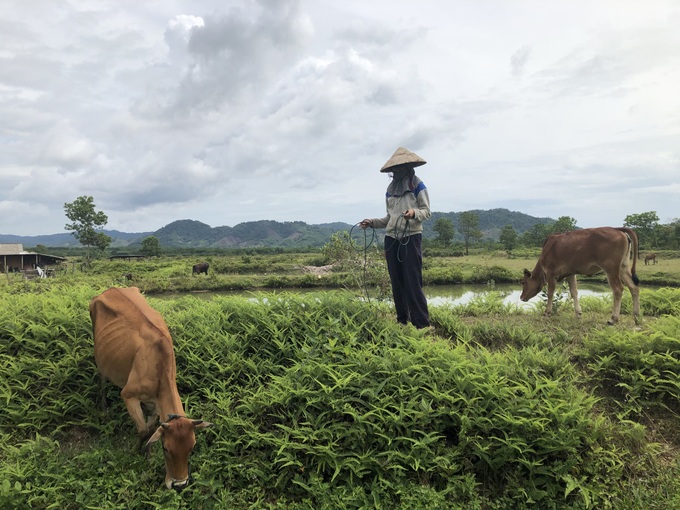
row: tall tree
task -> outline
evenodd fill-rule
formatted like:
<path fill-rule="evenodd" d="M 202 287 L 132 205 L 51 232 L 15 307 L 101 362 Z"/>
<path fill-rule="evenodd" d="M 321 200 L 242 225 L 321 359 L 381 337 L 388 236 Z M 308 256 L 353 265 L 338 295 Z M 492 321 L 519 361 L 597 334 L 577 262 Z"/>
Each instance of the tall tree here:
<path fill-rule="evenodd" d="M 510 251 L 516 246 L 517 239 L 518 235 L 514 228 L 510 225 L 505 225 L 500 233 L 499 240 L 505 250 Z"/>
<path fill-rule="evenodd" d="M 482 238 L 482 234 L 478 227 L 479 227 L 479 216 L 475 213 L 471 211 L 466 211 L 459 214 L 459 228 L 464 240 L 466 255 L 469 255 L 469 248 L 470 240 L 477 240 Z"/>
<path fill-rule="evenodd" d="M 148 256 L 159 256 L 161 253 L 161 247 L 159 239 L 155 236 L 148 236 L 143 239 L 141 243 L 141 254 Z"/>
<path fill-rule="evenodd" d="M 550 233 L 552 233 L 551 229 L 551 225 L 537 223 L 527 230 L 522 236 L 522 242 L 525 246 L 532 247 L 538 247 L 542 246 L 545 240 Z"/>
<path fill-rule="evenodd" d="M 577 221 L 573 218 L 568 216 L 560 216 L 551 227 L 551 233 L 562 233 L 575 230 Z"/>
<path fill-rule="evenodd" d="M 452 222 L 450 219 L 441 217 L 437 219 L 432 229 L 438 234 L 437 239 L 444 247 L 449 247 L 454 237 L 455 230 Z"/>
<path fill-rule="evenodd" d="M 640 250 L 644 244 L 646 249 L 653 248 L 655 245 L 655 231 L 658 226 L 659 218 L 656 211 L 649 211 L 649 212 L 627 215 L 624 221 L 624 226 L 632 228 L 635 230 L 638 235 Z"/>
<path fill-rule="evenodd" d="M 668 224 L 660 224 L 654 228 L 654 233 L 655 247 L 659 249 L 670 249 L 674 250 L 680 248 L 680 219 L 674 219 Z"/>
<path fill-rule="evenodd" d="M 73 202 L 64 204 L 65 213 L 68 219 L 74 223 L 65 224 L 65 229 L 70 232 L 80 243 L 86 247 L 86 261 L 88 264 L 91 258 L 90 248 L 95 247 L 103 251 L 110 245 L 112 239 L 101 231 L 108 221 L 107 215 L 100 211 L 95 211 L 95 205 L 91 196 L 80 196 Z"/>

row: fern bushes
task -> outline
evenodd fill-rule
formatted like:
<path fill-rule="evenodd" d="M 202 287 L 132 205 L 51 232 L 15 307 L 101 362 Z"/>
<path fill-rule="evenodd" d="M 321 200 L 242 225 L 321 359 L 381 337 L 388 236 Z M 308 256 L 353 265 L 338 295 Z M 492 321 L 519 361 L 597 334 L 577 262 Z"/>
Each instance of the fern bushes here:
<path fill-rule="evenodd" d="M 345 494 L 350 507 L 369 506 L 376 498 L 386 509 L 401 504 L 401 493 L 423 488 L 452 505 L 477 506 L 490 494 L 513 501 L 562 501 L 566 504 L 607 499 L 601 484 L 614 484 L 622 475 L 627 453 L 607 450 L 606 436 L 626 433 L 593 414 L 594 399 L 576 387 L 577 374 L 564 355 L 539 348 L 513 349 L 492 353 L 482 348 L 452 347 L 425 334 L 399 328 L 388 318 L 389 308 L 367 306 L 348 295 L 323 293 L 301 296 L 281 294 L 250 300 L 223 297 L 206 302 L 188 298 L 174 302 L 153 302 L 165 312 L 176 338 L 181 393 L 202 396 L 192 399 L 192 414 L 207 417 L 220 424 L 220 432 L 206 447 L 212 452 L 201 468 L 206 472 L 220 471 L 224 483 L 233 488 L 268 487 L 269 498 L 312 501 L 314 507 L 323 506 L 327 492 Z"/>
<path fill-rule="evenodd" d="M 680 410 L 680 315 L 661 317 L 648 331 L 632 332 L 628 331 L 602 332 L 590 335 L 584 342 L 578 357 L 585 365 L 601 389 L 616 396 L 614 401 L 620 409 L 620 417 L 637 417 L 651 407 L 661 407 L 666 408 L 677 414 Z"/>
<path fill-rule="evenodd" d="M 87 340 L 92 334 L 86 303 L 95 292 L 85 287 L 71 288 L 56 286 L 41 294 L 19 293 L 2 299 L 0 309 L 0 405 L 0 426 L 2 430 L 17 429 L 26 433 L 34 433 L 49 429 L 53 431 L 73 426 L 95 426 L 97 415 L 94 409 L 99 401 L 97 391 L 98 387 L 91 344 Z"/>
<path fill-rule="evenodd" d="M 192 459 L 192 484 L 180 494 L 161 488 L 163 460 L 159 450 L 147 459 L 134 453 L 135 433 L 116 387 L 104 386 L 109 408 L 100 408 L 100 384 L 93 358 L 88 301 L 103 289 L 86 286 L 53 286 L 33 292 L 27 287 L 0 295 L 0 506 L 23 508 L 386 508 L 421 509 L 622 508 L 633 491 L 641 501 L 654 502 L 640 486 L 635 466 L 650 465 L 652 459 L 642 426 L 629 427 L 636 413 L 653 404 L 675 410 L 678 393 L 678 315 L 663 316 L 639 332 L 619 327 L 590 333 L 574 356 L 562 343 L 575 341 L 562 329 L 555 338 L 515 319 L 523 312 L 502 306 L 497 298 L 464 310 L 438 309 L 431 314 L 439 332 L 450 334 L 447 338 L 395 324 L 390 305 L 361 302 L 349 293 L 270 294 L 239 297 L 148 299 L 166 318 L 175 342 L 178 387 L 189 416 L 213 421 L 217 426 L 199 435 Z M 657 308 L 674 312 L 679 294 L 661 294 Z M 603 399 L 621 401 L 621 415 L 604 413 Z M 502 317 L 513 314 L 513 324 L 503 324 Z M 645 474 L 651 487 L 657 471 Z"/>

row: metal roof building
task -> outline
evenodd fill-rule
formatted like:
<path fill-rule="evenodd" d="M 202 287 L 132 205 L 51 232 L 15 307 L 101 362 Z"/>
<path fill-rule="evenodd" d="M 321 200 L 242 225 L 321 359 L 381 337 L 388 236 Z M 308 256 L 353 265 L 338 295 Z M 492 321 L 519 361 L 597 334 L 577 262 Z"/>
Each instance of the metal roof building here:
<path fill-rule="evenodd" d="M 22 244 L 4 244 L 0 243 L 0 272 L 17 271 L 22 271 L 28 269 L 34 269 L 38 266 L 44 267 L 57 265 L 65 261 L 66 258 L 57 256 L 25 251 Z"/>

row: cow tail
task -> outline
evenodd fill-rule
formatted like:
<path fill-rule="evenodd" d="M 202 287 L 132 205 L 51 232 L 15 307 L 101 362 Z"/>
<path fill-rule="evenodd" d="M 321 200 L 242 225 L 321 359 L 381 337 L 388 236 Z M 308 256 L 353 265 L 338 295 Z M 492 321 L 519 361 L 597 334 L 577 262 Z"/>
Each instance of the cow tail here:
<path fill-rule="evenodd" d="M 627 235 L 629 241 L 629 245 L 632 244 L 632 255 L 633 261 L 631 269 L 633 282 L 637 285 L 641 282 L 636 274 L 636 264 L 638 256 L 638 250 L 639 248 L 637 235 L 633 229 L 624 227 L 618 229 L 623 232 Z"/>

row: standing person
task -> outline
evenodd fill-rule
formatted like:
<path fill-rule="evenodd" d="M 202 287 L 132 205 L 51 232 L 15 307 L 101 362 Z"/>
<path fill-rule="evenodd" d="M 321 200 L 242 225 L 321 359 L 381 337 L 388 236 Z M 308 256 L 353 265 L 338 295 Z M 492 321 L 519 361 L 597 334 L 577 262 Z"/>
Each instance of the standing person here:
<path fill-rule="evenodd" d="M 382 218 L 365 219 L 359 223 L 361 227 L 386 228 L 384 247 L 385 254 L 397 316 L 397 321 L 402 324 L 406 324 L 410 321 L 416 328 L 430 327 L 427 301 L 422 288 L 422 222 L 431 216 L 429 197 L 426 186 L 415 174 L 415 167 L 423 165 L 427 162 L 414 153 L 400 146 L 379 172 L 393 174 L 386 193 L 386 205 L 387 215 Z"/>

